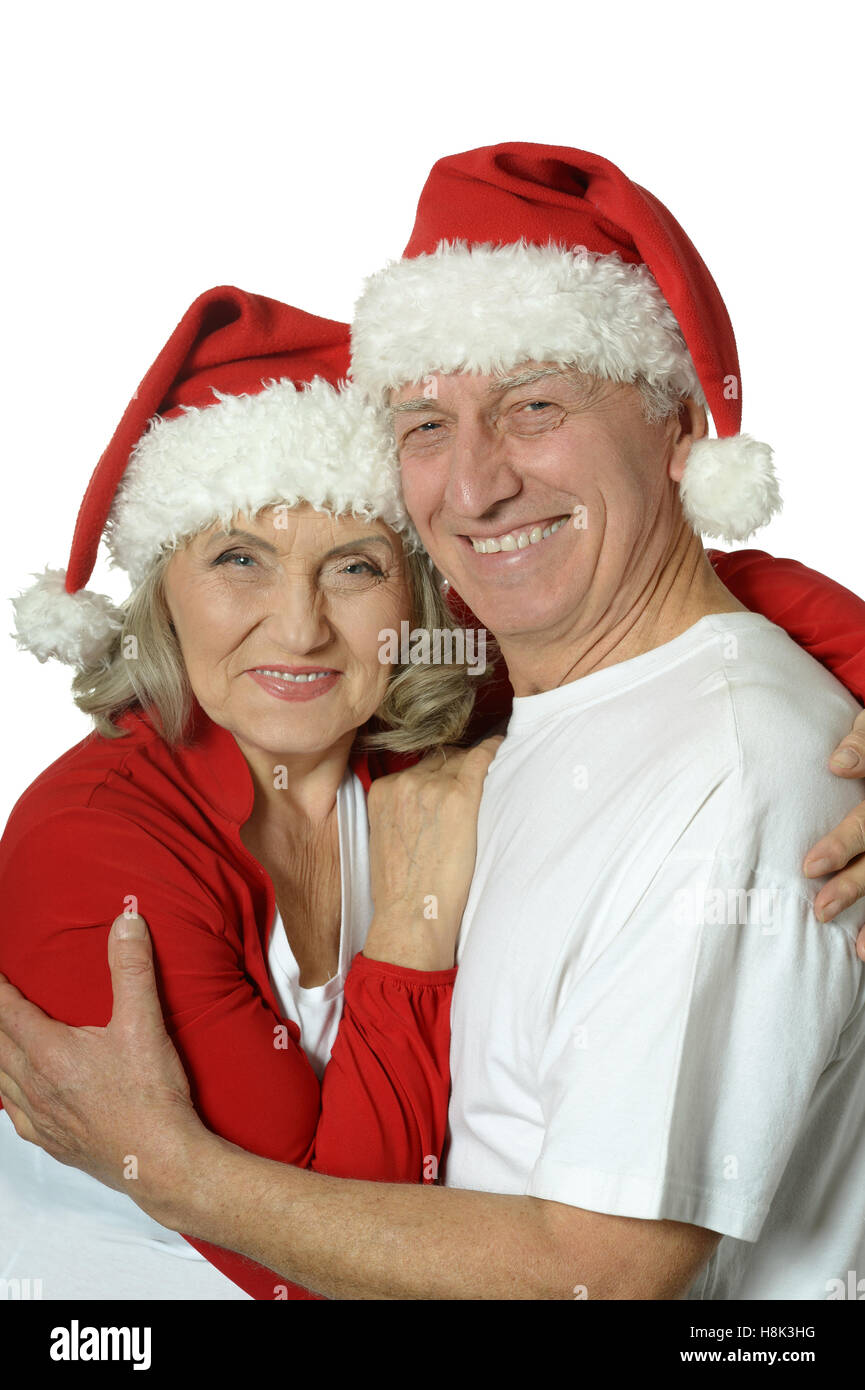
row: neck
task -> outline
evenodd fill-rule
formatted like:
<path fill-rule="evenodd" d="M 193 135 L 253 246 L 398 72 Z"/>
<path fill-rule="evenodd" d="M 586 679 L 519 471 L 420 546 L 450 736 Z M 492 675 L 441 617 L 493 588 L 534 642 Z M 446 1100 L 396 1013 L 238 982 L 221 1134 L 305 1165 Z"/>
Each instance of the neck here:
<path fill-rule="evenodd" d="M 236 739 L 250 769 L 255 791 L 254 809 L 246 824 L 250 827 L 270 827 L 281 833 L 302 825 L 315 827 L 326 821 L 335 808 L 338 789 L 344 777 L 354 739 L 354 731 L 350 731 L 339 742 L 328 749 L 308 754 L 287 753 L 279 754 L 251 746 Z"/>
<path fill-rule="evenodd" d="M 516 697 L 535 694 L 570 683 L 594 671 L 625 661 L 673 640 L 706 615 L 746 610 L 717 578 L 697 535 L 684 522 L 671 538 L 669 545 L 654 563 L 644 563 L 625 576 L 608 601 L 590 611 L 587 603 L 556 632 L 528 633 L 498 639 Z"/>

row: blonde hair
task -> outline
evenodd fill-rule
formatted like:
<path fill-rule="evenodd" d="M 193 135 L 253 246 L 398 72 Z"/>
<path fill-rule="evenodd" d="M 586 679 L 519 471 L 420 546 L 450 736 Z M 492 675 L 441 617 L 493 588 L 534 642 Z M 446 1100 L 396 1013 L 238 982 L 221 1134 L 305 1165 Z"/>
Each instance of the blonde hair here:
<path fill-rule="evenodd" d="M 163 552 L 122 608 L 123 624 L 105 658 L 99 665 L 79 671 L 72 684 L 73 697 L 78 708 L 92 717 L 97 731 L 107 739 L 124 736 L 116 721 L 127 711 L 138 708 L 147 711 L 164 740 L 173 745 L 186 741 L 194 699 L 164 594 L 164 574 L 173 550 Z M 361 734 L 360 746 L 410 754 L 461 740 L 473 709 L 476 688 L 484 676 L 470 675 L 466 661 L 443 665 L 411 664 L 394 666 L 382 703 Z M 412 628 L 457 631 L 457 625 L 442 596 L 424 551 L 406 550 Z"/>

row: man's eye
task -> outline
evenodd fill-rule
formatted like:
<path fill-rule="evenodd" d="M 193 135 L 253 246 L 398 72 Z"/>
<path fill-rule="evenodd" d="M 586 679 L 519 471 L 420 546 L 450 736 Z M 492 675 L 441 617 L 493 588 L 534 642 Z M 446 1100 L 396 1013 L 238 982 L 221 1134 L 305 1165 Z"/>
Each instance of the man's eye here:
<path fill-rule="evenodd" d="M 430 420 L 422 423 L 406 431 L 401 440 L 402 445 L 422 439 L 431 437 L 433 433 L 440 432 L 443 424 L 439 421 Z"/>
<path fill-rule="evenodd" d="M 561 405 L 542 399 L 517 402 L 504 417 L 504 425 L 506 430 L 517 435 L 529 436 L 543 433 L 559 424 L 564 419 L 565 413 Z"/>
<path fill-rule="evenodd" d="M 430 434 L 441 428 L 441 422 L 435 421 L 426 421 L 409 432 L 409 434 Z"/>

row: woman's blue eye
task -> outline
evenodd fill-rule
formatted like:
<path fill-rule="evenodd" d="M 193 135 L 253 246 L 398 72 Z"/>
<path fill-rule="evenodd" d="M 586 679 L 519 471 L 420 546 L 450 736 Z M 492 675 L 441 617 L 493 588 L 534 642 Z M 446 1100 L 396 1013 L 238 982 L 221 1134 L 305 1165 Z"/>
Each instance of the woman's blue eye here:
<path fill-rule="evenodd" d="M 222 565 L 232 561 L 245 561 L 251 564 L 255 563 L 254 558 L 244 552 L 230 551 L 225 551 L 212 562 L 216 565 Z M 245 568 L 248 567 L 247 563 L 237 567 Z"/>
<path fill-rule="evenodd" d="M 382 571 L 368 561 L 354 561 L 345 566 L 343 570 L 344 573 L 350 573 L 356 571 L 364 570 L 368 573 L 378 577 L 382 577 Z"/>

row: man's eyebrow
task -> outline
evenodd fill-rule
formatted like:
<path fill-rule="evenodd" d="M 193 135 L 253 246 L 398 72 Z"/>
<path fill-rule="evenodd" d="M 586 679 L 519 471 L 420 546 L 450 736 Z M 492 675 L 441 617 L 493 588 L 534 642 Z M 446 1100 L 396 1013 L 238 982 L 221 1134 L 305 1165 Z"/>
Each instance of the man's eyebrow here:
<path fill-rule="evenodd" d="M 487 388 L 488 394 L 496 394 L 507 390 L 529 385 L 548 376 L 564 376 L 566 368 L 555 366 L 533 369 L 514 376 L 498 376 Z M 389 407 L 389 414 L 391 418 L 399 414 L 441 409 L 436 400 L 426 397 L 416 397 Z"/>
<path fill-rule="evenodd" d="M 530 385 L 544 378 L 553 376 L 566 377 L 566 368 L 557 366 L 528 370 L 515 376 L 499 376 L 487 387 L 487 394 L 500 394 L 512 389 Z M 433 410 L 442 410 L 435 399 L 424 397 L 417 397 L 388 407 L 388 414 L 391 421 L 400 414 Z"/>
<path fill-rule="evenodd" d="M 487 389 L 489 394 L 499 393 L 512 389 L 530 385 L 544 378 L 552 376 L 565 376 L 565 368 L 556 366 L 546 368 L 532 369 L 514 376 L 501 376 L 496 378 Z"/>
<path fill-rule="evenodd" d="M 388 408 L 388 413 L 391 419 L 398 414 L 423 411 L 429 409 L 434 410 L 441 409 L 436 400 L 425 397 L 418 397 L 393 405 Z"/>

